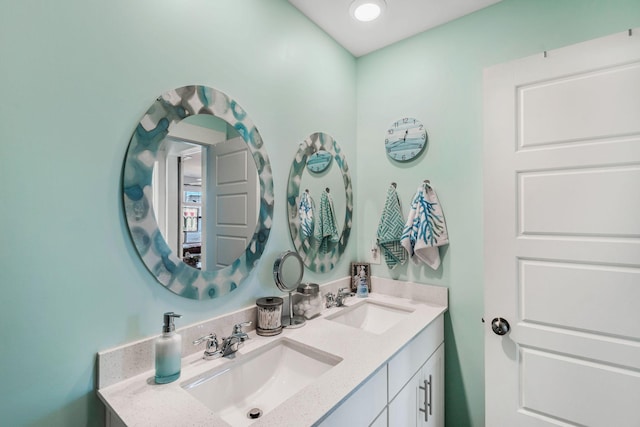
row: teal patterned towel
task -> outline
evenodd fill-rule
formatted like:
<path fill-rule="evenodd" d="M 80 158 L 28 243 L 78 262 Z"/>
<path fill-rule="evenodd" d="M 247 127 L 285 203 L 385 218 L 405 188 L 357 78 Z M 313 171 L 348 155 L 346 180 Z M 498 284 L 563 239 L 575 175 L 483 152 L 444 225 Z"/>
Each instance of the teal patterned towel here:
<path fill-rule="evenodd" d="M 377 241 L 389 269 L 393 269 L 398 265 L 404 264 L 408 260 L 408 255 L 405 249 L 400 242 L 405 224 L 402 214 L 398 195 L 395 188 L 392 184 L 388 190 L 385 205 L 382 213 L 377 231 Z"/>
<path fill-rule="evenodd" d="M 332 244 L 339 241 L 339 237 L 336 226 L 336 221 L 332 199 L 328 191 L 326 191 L 321 194 L 320 206 L 316 217 L 316 221 L 314 229 L 314 236 L 319 247 L 319 251 L 325 253 L 329 252 Z"/>

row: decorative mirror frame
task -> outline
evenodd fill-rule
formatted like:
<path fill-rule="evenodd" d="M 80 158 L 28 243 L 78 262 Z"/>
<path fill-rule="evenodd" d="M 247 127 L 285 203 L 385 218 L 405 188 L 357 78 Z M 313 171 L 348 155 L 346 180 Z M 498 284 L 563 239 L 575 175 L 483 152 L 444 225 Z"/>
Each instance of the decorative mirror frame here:
<path fill-rule="evenodd" d="M 266 246 L 273 220 L 274 195 L 271 165 L 261 136 L 244 110 L 232 99 L 223 93 L 210 87 L 194 85 L 183 87 L 165 92 L 151 106 L 140 121 L 129 143 L 123 171 L 123 198 L 127 224 L 136 249 L 147 268 L 162 285 L 176 294 L 188 298 L 200 300 L 220 297 L 234 290 L 249 274 L 256 265 Z M 242 255 L 230 265 L 221 269 L 202 271 L 185 264 L 169 247 L 158 227 L 152 204 L 152 175 L 158 149 L 169 132 L 184 118 L 195 114 L 209 114 L 224 120 L 236 129 L 246 142 L 257 167 L 260 184 L 260 204 L 258 222 L 252 238 Z"/>
<path fill-rule="evenodd" d="M 347 163 L 340 147 L 331 135 L 321 132 L 315 132 L 301 143 L 293 161 L 290 171 L 287 189 L 287 207 L 290 235 L 295 248 L 302 259 L 305 266 L 316 272 L 327 272 L 334 268 L 341 255 L 344 253 L 351 231 L 353 211 L 353 197 L 351 180 Z M 309 239 L 302 239 L 300 232 L 300 221 L 298 213 L 298 207 L 302 177 L 309 156 L 320 150 L 324 150 L 330 153 L 341 171 L 343 180 L 346 197 L 344 224 L 339 241 L 333 246 L 331 251 L 326 253 L 319 253 L 316 249 L 311 247 Z"/>

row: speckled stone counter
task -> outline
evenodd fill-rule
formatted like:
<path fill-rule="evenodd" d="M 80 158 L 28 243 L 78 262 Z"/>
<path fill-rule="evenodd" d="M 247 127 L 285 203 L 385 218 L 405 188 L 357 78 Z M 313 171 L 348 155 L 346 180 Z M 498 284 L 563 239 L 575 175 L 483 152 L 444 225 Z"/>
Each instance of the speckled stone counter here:
<path fill-rule="evenodd" d="M 285 338 L 310 346 L 339 357 L 342 361 L 317 378 L 314 382 L 254 422 L 251 426 L 311 426 L 326 416 L 419 333 L 433 322 L 443 320 L 439 318 L 447 309 L 447 288 L 373 277 L 369 299 L 414 310 L 382 334 L 373 334 L 326 319 L 344 307 L 337 307 L 323 310 L 320 316 L 307 321 L 303 327 L 296 329 L 284 329 L 282 334 L 271 337 L 257 336 L 253 330 L 249 334 L 250 338 L 238 352 L 235 358 L 202 359 L 202 348 L 183 357 L 181 379 L 169 384 L 160 385 L 154 384 L 153 356 L 153 337 L 98 353 L 99 370 L 98 394 L 108 410 L 114 412 L 127 426 L 228 426 L 230 425 L 189 394 L 182 386 L 191 379 L 213 369 L 241 362 L 244 355 L 278 339 Z M 190 345 L 191 338 L 215 330 L 219 336 L 225 334 L 233 323 L 249 319 L 255 321 L 255 306 L 176 330 L 183 335 L 183 341 Z M 322 294 L 348 286 L 349 277 L 320 286 Z M 345 307 L 359 303 L 361 299 L 353 297 L 346 299 Z M 189 346 L 184 351 L 194 351 Z"/>

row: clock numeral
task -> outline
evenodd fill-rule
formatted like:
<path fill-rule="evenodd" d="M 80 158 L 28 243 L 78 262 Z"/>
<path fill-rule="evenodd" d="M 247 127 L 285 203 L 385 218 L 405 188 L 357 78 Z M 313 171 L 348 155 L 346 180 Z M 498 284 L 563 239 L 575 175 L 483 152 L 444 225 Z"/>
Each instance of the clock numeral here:
<path fill-rule="evenodd" d="M 425 127 L 421 124 L 420 123 L 419 130 L 423 130 L 424 128 Z"/>
<path fill-rule="evenodd" d="M 394 133 L 394 130 L 390 128 L 389 130 L 388 128 L 388 134 L 390 134 L 390 135 Z"/>
<path fill-rule="evenodd" d="M 403 118 L 402 121 L 404 123 L 408 123 L 409 119 L 410 118 Z"/>
<path fill-rule="evenodd" d="M 426 137 L 426 133 L 422 133 L 421 135 L 421 139 L 422 137 L 423 139 Z"/>

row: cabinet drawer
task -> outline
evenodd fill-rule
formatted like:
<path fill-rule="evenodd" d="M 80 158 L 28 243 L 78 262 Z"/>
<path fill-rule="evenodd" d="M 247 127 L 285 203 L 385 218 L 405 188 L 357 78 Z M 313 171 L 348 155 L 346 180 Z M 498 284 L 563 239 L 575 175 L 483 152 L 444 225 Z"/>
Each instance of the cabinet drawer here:
<path fill-rule="evenodd" d="M 391 359 L 388 364 L 388 376 L 389 400 L 392 400 L 404 386 L 420 368 L 425 361 L 430 357 L 444 340 L 443 316 L 439 316 L 435 320 L 416 336 Z"/>

